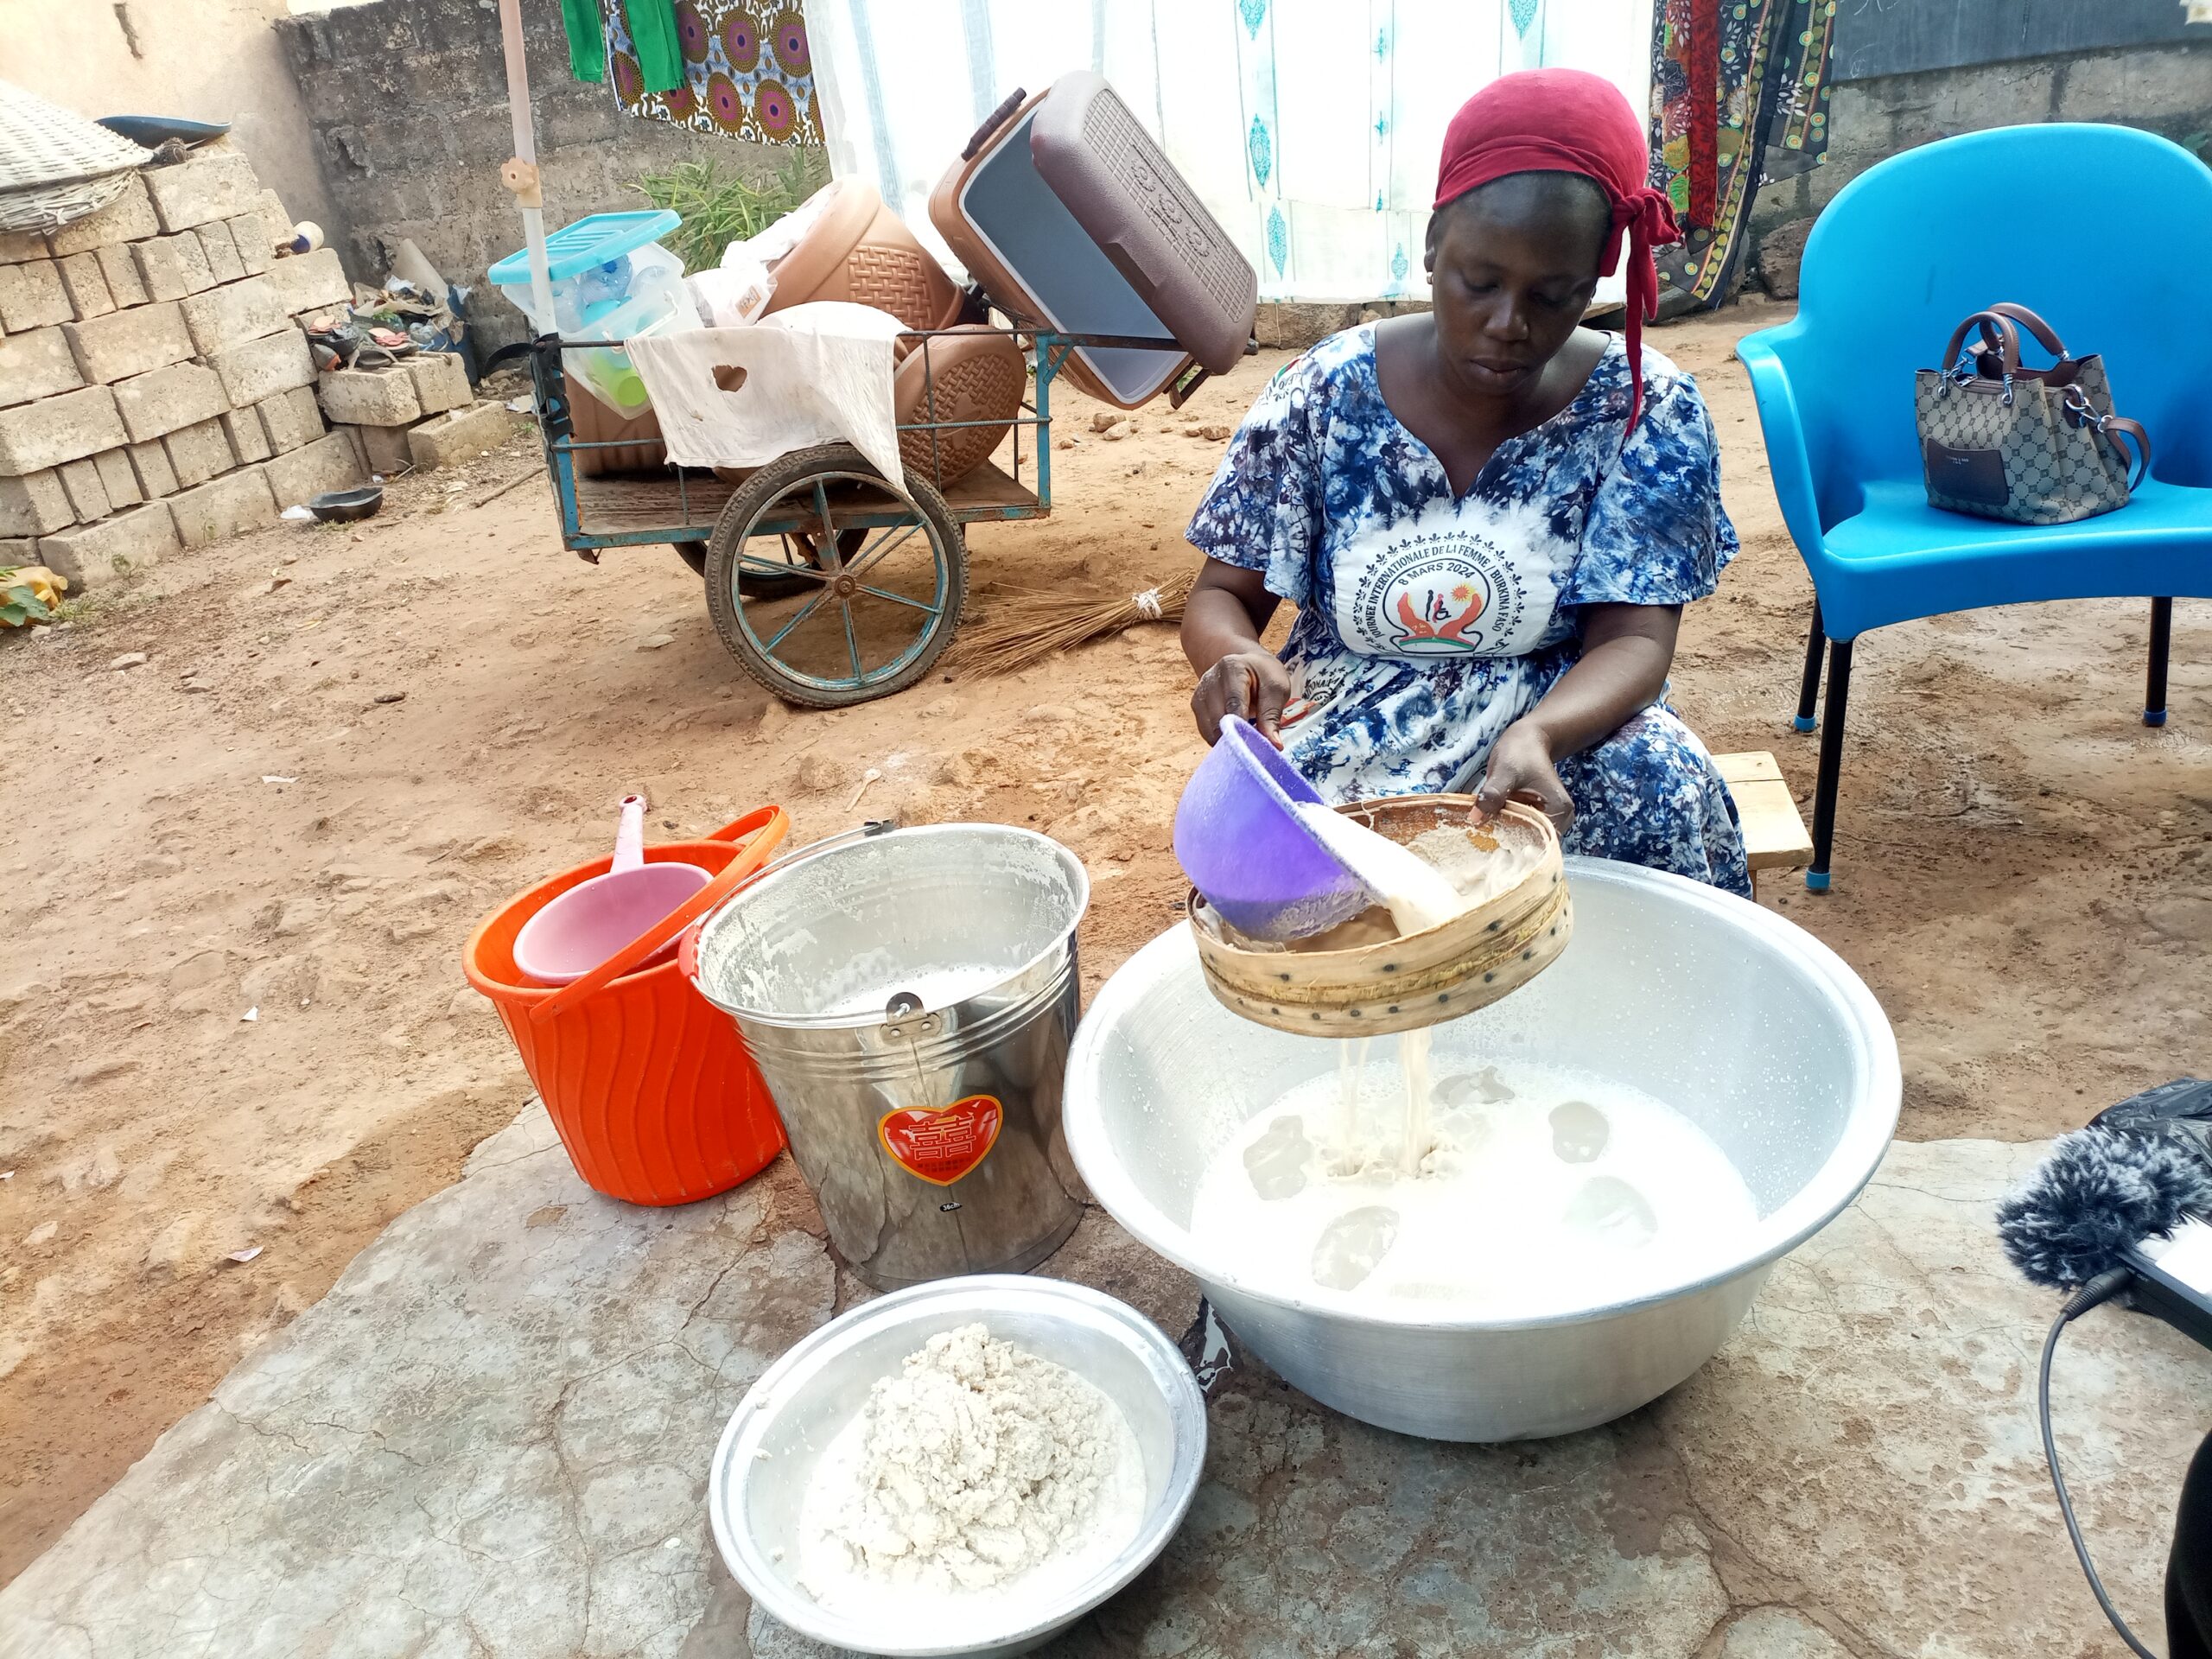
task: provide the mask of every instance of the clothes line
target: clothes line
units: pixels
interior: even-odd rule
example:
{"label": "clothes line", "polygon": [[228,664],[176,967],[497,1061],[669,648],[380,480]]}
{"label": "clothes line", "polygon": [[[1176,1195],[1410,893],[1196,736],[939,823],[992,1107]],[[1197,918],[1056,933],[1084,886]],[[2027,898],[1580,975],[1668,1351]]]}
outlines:
{"label": "clothes line", "polygon": [[[1445,125],[1465,99],[1498,74],[1532,67],[1573,67],[1604,75],[1640,111],[1649,106],[1653,0],[805,0],[812,70],[833,175],[868,179],[950,267],[959,268],[928,221],[927,196],[982,121],[1017,86],[1036,93],[1066,72],[1087,68],[1104,75],[1255,269],[1263,299],[1333,302],[1427,297],[1421,254]],[[1623,296],[1618,276],[1600,285],[1600,299]]]}

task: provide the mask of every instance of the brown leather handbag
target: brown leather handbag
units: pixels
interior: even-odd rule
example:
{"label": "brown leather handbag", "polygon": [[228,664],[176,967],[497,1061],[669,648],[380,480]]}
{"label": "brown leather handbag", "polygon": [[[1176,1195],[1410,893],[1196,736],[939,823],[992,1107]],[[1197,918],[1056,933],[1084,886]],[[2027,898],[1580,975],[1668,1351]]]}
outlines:
{"label": "brown leather handbag", "polygon": [[[2140,423],[2113,415],[2109,385],[2100,356],[2073,357],[2048,323],[2025,307],[2000,302],[1965,319],[1950,337],[1940,368],[1919,370],[1916,378],[1916,409],[1929,501],[1937,508],[2039,526],[2073,522],[2123,507],[2150,470],[2151,441]],[[2021,364],[2020,332],[2024,327],[2056,360],[2049,368],[2026,369]],[[1967,334],[1979,329],[1980,340],[1967,350]]]}

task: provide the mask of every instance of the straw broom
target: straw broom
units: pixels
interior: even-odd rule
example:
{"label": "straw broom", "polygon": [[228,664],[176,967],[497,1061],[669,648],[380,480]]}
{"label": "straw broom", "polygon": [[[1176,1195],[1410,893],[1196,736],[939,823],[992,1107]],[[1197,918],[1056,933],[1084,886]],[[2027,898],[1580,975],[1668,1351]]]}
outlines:
{"label": "straw broom", "polygon": [[965,675],[995,676],[1016,671],[1090,641],[1144,622],[1179,621],[1197,574],[1196,567],[1166,582],[1119,599],[1020,588],[1004,589],[1006,605],[958,637],[954,663]]}

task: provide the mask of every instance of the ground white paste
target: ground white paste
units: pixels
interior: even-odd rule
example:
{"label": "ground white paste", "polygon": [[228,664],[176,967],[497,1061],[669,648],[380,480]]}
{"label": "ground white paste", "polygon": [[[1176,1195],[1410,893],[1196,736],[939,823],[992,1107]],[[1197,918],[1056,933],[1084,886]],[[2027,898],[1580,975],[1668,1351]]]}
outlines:
{"label": "ground white paste", "polygon": [[1018,1627],[1094,1575],[1135,1536],[1142,1522],[1146,1485],[1141,1449],[1121,1411],[1097,1388],[1070,1370],[990,1336],[978,1323],[936,1336],[905,1362],[901,1374],[878,1381],[866,1406],[826,1446],[802,1501],[798,1582],[826,1609],[858,1620],[887,1623],[911,1640],[920,1626],[942,1625],[960,1634]]}
{"label": "ground white paste", "polygon": [[1479,825],[1445,823],[1421,833],[1408,843],[1410,850],[1446,875],[1458,893],[1463,907],[1472,909],[1502,896],[1527,878],[1544,859],[1547,844],[1533,832],[1520,830],[1509,820]]}

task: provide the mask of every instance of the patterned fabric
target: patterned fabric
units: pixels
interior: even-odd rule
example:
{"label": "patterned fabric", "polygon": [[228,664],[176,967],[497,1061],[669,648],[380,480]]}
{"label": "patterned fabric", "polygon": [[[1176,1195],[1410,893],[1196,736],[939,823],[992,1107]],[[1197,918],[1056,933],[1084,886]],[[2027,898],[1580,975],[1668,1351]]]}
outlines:
{"label": "patterned fabric", "polygon": [[[1281,370],[1242,424],[1192,522],[1187,538],[1211,558],[1264,573],[1268,589],[1299,608],[1283,656],[1296,687],[1284,731],[1287,756],[1327,798],[1338,799],[1470,788],[1478,782],[1498,734],[1534,707],[1580,656],[1580,608],[1599,603],[1678,605],[1710,594],[1738,543],[1719,499],[1717,440],[1695,384],[1656,352],[1644,351],[1645,405],[1633,437],[1623,447],[1631,386],[1624,346],[1611,340],[1581,392],[1559,416],[1500,447],[1464,496],[1455,497],[1440,461],[1389,410],[1376,377],[1373,326],[1335,334]],[[1655,707],[1559,769],[1578,806],[1573,848],[1666,868],[1742,893],[1749,890],[1731,798],[1697,740],[1668,709]]]}
{"label": "patterned fabric", "polygon": [[1653,184],[1667,191],[1687,233],[1684,244],[1659,252],[1663,315],[1719,305],[1734,291],[1748,238],[1743,233],[1759,186],[1796,176],[1820,162],[1827,143],[1830,60],[1835,9],[1832,0],[1659,0],[1654,10],[1651,88]]}
{"label": "patterned fabric", "polygon": [[620,6],[606,7],[607,42],[617,100],[628,113],[700,131],[757,143],[821,145],[823,137],[804,16],[799,4],[740,3],[738,0],[675,0],[674,16],[684,73],[683,83],[665,92],[649,91]]}
{"label": "patterned fabric", "polygon": [[1565,851],[1670,871],[1747,898],[1753,893],[1735,802],[1700,741],[1671,709],[1662,705],[1644,709],[1594,748],[1561,760],[1556,768],[1577,810],[1563,840]]}

